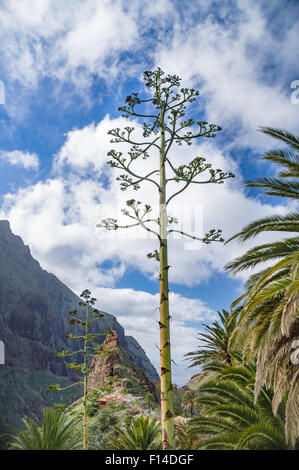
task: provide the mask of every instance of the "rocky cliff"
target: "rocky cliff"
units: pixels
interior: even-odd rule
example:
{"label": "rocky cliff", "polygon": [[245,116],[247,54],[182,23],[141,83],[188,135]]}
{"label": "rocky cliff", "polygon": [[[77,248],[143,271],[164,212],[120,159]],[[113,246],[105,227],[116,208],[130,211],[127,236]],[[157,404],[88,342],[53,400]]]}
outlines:
{"label": "rocky cliff", "polygon": [[110,379],[113,377],[114,387],[125,387],[128,392],[132,392],[138,394],[138,390],[142,395],[144,392],[151,393],[156,399],[156,387],[149,379],[142,368],[139,367],[129,359],[129,357],[125,349],[121,347],[117,331],[113,330],[110,334],[106,336],[103,345],[104,354],[93,358],[90,367],[90,372],[88,386],[94,388],[99,389],[110,384]]}
{"label": "rocky cliff", "polygon": [[[0,338],[5,344],[6,361],[4,365],[0,365],[0,433],[5,423],[19,424],[21,416],[28,415],[38,419],[42,407],[59,402],[70,402],[76,399],[74,387],[65,392],[45,393],[48,385],[58,383],[66,386],[76,379],[73,370],[66,367],[66,362],[61,358],[55,358],[53,354],[63,349],[73,349],[74,343],[64,338],[69,331],[67,312],[77,306],[80,299],[55,276],[42,269],[37,261],[31,256],[29,248],[25,246],[21,238],[11,232],[8,221],[0,220]],[[124,330],[113,315],[104,312],[104,317],[98,322],[98,330],[116,330],[120,346],[126,349],[131,360],[140,365],[151,380],[157,380],[158,374],[134,338],[125,336]]]}

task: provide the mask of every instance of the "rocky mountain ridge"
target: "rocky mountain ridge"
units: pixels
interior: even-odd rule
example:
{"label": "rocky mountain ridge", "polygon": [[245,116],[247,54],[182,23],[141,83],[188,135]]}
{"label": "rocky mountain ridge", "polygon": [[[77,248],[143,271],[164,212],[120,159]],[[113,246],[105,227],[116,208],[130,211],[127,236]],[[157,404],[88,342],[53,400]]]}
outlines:
{"label": "rocky mountain ridge", "polygon": [[92,389],[99,389],[110,384],[112,379],[114,383],[114,389],[121,388],[129,392],[142,393],[140,394],[148,393],[152,394],[155,401],[158,402],[158,392],[154,384],[149,379],[142,368],[133,363],[130,359],[125,349],[120,346],[119,339],[117,331],[112,330],[110,334],[106,336],[104,342],[102,343],[104,354],[92,358],[88,383],[88,387]]}
{"label": "rocky mountain ridge", "polygon": [[[59,402],[72,402],[77,398],[73,387],[67,392],[46,393],[46,388],[53,383],[60,383],[63,387],[73,382],[76,378],[72,369],[67,368],[67,359],[55,358],[54,354],[63,349],[71,349],[76,346],[64,338],[70,331],[67,312],[77,306],[80,298],[75,294],[54,275],[42,269],[39,264],[31,255],[29,247],[25,246],[21,238],[12,233],[8,221],[0,219],[0,340],[4,341],[6,361],[4,365],[0,365],[0,433],[6,423],[19,424],[21,416],[28,415],[34,418],[40,418],[41,408]],[[135,339],[131,337],[126,337],[124,330],[113,315],[104,312],[104,316],[99,322],[98,331],[107,330],[116,330],[120,346],[127,350],[130,360],[141,366],[151,380],[158,380],[158,374]]]}

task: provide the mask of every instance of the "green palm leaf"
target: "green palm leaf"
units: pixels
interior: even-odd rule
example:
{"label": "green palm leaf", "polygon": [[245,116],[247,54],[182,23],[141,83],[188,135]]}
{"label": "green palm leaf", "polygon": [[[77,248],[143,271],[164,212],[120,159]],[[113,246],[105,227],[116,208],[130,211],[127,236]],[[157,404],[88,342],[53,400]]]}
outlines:
{"label": "green palm leaf", "polygon": [[219,360],[225,363],[231,364],[231,358],[228,347],[229,339],[231,334],[235,327],[237,319],[237,312],[229,312],[225,310],[221,312],[217,312],[221,322],[214,321],[211,326],[204,324],[205,332],[199,334],[198,338],[200,342],[200,347],[198,350],[185,354],[185,357],[191,361],[191,365],[188,367],[193,367],[198,365],[202,365],[210,362]]}
{"label": "green palm leaf", "polygon": [[[257,246],[249,250],[245,254],[229,263],[225,268],[231,271],[235,274],[249,268],[253,268],[263,262],[280,259],[273,266],[251,276],[246,284],[245,293],[232,304],[233,309],[243,301],[235,329],[230,338],[229,347],[242,347],[247,360],[257,357],[257,372],[255,382],[255,392],[256,398],[264,385],[271,387],[274,379],[273,409],[276,413],[279,405],[288,391],[288,398],[286,404],[288,411],[285,423],[287,436],[293,446],[299,436],[299,406],[294,398],[294,378],[298,372],[298,364],[293,366],[290,362],[291,346],[293,340],[299,338],[299,236],[278,241]],[[283,167],[276,178],[258,178],[253,182],[249,182],[246,186],[263,188],[266,195],[271,195],[299,199],[299,157],[298,153],[299,145],[299,139],[288,131],[271,128],[261,128],[263,132],[281,141],[291,147],[291,152],[283,149],[275,149],[265,155],[263,159]],[[250,223],[230,239],[238,238],[242,243],[262,233],[272,231],[299,232],[298,227],[299,216],[298,212],[292,212],[284,216],[278,215],[263,218]]]}
{"label": "green palm leaf", "polygon": [[109,447],[110,449],[121,450],[153,450],[161,448],[161,439],[159,439],[161,432],[161,427],[159,422],[155,418],[151,420],[148,416],[145,418],[141,416],[141,417],[134,419],[123,427],[117,426],[115,428],[115,435],[111,437]]}
{"label": "green palm leaf", "polygon": [[193,418],[190,423],[196,429],[201,439],[198,445],[198,449],[276,449],[290,449],[291,446],[285,437],[284,428],[285,404],[279,406],[276,417],[272,410],[273,392],[262,387],[258,400],[255,401],[254,396],[253,384],[256,372],[253,364],[238,366],[226,366],[212,379],[199,389],[201,402],[203,407],[201,416]]}
{"label": "green palm leaf", "polygon": [[81,445],[81,439],[76,432],[78,424],[81,419],[80,417],[71,417],[67,414],[59,410],[51,408],[47,408],[43,410],[43,424],[39,427],[35,421],[29,417],[25,417],[23,421],[25,428],[21,431],[14,428],[13,429],[15,433],[7,435],[10,441],[10,448],[18,450],[62,450],[79,449]]}

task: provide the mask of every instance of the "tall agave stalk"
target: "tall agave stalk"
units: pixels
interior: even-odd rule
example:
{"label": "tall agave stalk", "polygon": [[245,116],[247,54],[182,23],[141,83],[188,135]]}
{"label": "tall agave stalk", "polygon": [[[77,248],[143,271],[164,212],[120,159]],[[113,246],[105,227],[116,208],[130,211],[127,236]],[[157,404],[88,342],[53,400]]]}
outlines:
{"label": "tall agave stalk", "polygon": [[[160,286],[160,356],[162,437],[163,449],[170,449],[174,447],[174,420],[172,383],[171,372],[171,358],[168,271],[168,253],[167,240],[169,235],[174,232],[208,244],[214,241],[224,241],[221,237],[221,230],[211,230],[202,238],[195,237],[174,229],[169,229],[170,225],[178,221],[173,217],[168,217],[167,212],[168,205],[173,198],[181,193],[192,183],[202,184],[211,183],[223,183],[225,179],[233,177],[233,173],[226,173],[219,169],[215,169],[200,156],[188,163],[175,168],[169,157],[169,151],[174,144],[182,145],[183,142],[190,146],[193,140],[200,137],[213,138],[221,128],[214,124],[209,124],[205,121],[183,120],[187,104],[196,100],[199,92],[193,89],[183,88],[179,89],[181,80],[177,75],[168,75],[164,78],[164,73],[159,67],[156,71],[144,71],[144,80],[150,96],[140,100],[138,93],[133,93],[126,98],[126,105],[119,108],[125,118],[133,117],[147,120],[143,124],[143,132],[144,142],[132,137],[133,127],[127,127],[123,130],[118,128],[108,131],[115,138],[110,142],[119,143],[128,143],[132,146],[126,159],[121,153],[111,149],[107,154],[112,158],[107,163],[113,168],[117,168],[126,172],[117,177],[123,190],[130,188],[138,190],[142,182],[147,181],[154,185],[159,195],[159,216],[155,218],[146,218],[152,210],[151,205],[145,204],[142,215],[140,206],[141,202],[131,199],[127,201],[127,208],[122,210],[123,214],[135,220],[132,225],[118,225],[117,219],[111,218],[103,219],[98,226],[111,230],[140,226],[157,237],[159,241],[159,249],[146,255],[150,258],[154,258],[160,262],[160,274],[159,278]],[[139,158],[145,159],[153,157],[152,152],[158,152],[159,164],[152,172],[143,175],[137,174],[133,168],[135,161]],[[171,180],[183,185],[179,190],[173,193],[167,198],[167,185]],[[152,104],[154,111],[147,113],[135,111],[135,105]],[[197,176],[205,171],[209,172],[209,177],[205,180],[196,180]],[[199,127],[193,132],[189,129],[195,124]],[[158,224],[158,231],[152,228],[153,224]],[[167,176],[167,171],[171,173],[171,177]]]}
{"label": "tall agave stalk", "polygon": [[[159,280],[160,284],[160,349],[161,405],[162,429],[162,442],[164,448],[172,447],[174,443],[173,397],[172,388],[171,365],[170,319],[169,312],[168,263],[167,228],[168,224],[166,201],[166,184],[167,186],[165,167],[165,135],[163,127],[161,128],[160,159],[160,189],[159,202],[159,216],[160,270]],[[160,107],[160,115],[164,120],[163,111]]]}

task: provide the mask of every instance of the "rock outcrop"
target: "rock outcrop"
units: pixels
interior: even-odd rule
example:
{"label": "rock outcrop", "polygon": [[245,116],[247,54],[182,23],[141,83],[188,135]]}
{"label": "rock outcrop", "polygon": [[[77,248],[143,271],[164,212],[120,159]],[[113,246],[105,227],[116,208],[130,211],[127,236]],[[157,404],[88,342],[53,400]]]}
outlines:
{"label": "rock outcrop", "polygon": [[93,358],[91,364],[88,385],[91,388],[99,389],[110,384],[113,377],[114,387],[125,387],[130,392],[138,393],[138,391],[150,393],[157,399],[156,394],[156,387],[149,379],[143,370],[131,361],[125,349],[121,347],[117,331],[112,331],[107,335],[102,345],[103,347],[103,354]]}

